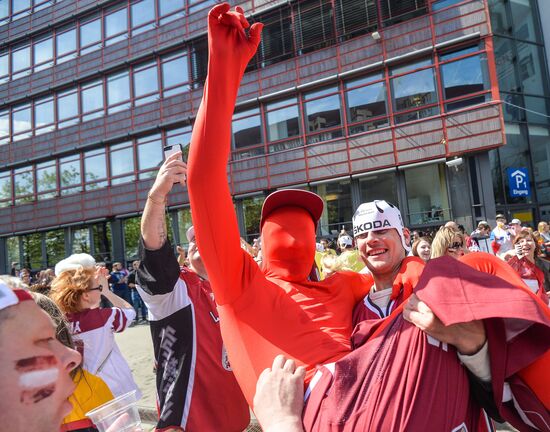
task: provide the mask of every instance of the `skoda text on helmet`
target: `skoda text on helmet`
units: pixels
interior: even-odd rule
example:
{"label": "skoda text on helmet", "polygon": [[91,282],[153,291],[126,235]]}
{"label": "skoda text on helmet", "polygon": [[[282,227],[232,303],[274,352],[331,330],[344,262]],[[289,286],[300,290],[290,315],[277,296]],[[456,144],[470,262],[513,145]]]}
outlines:
{"label": "skoda text on helmet", "polygon": [[398,208],[384,200],[377,200],[370,202],[361,204],[357,209],[353,217],[353,235],[356,237],[364,233],[388,229],[396,229],[401,239],[402,244],[405,250],[409,252],[410,248],[407,244],[403,232],[404,226],[400,212]]}

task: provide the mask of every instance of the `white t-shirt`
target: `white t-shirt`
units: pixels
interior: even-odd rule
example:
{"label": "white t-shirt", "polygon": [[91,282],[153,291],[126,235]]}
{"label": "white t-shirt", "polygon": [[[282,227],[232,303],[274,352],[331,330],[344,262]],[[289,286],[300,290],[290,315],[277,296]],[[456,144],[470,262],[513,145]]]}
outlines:
{"label": "white t-shirt", "polygon": [[114,333],[124,331],[135,317],[135,309],[122,309],[114,306],[113,308],[103,308],[87,309],[80,312],[67,315],[75,342],[82,349],[83,361],[83,368],[89,372],[97,375],[105,381],[115,397],[119,396],[133,390],[137,391],[136,396],[139,400],[141,393],[134,380],[129,366],[115,341]]}

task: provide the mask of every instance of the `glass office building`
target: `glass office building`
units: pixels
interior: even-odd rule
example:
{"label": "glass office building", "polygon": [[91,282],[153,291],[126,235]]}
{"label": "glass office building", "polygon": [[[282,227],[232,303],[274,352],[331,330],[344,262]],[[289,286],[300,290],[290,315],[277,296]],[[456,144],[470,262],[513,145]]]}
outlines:
{"label": "glass office building", "polygon": [[[265,195],[279,188],[305,188],[321,195],[326,204],[318,235],[333,235],[343,227],[350,228],[353,211],[363,200],[386,199],[399,205],[410,228],[436,226],[452,217],[470,228],[480,219],[492,219],[497,209],[532,221],[550,212],[550,185],[548,119],[536,113],[548,113],[548,79],[540,16],[536,0],[255,0],[245,4],[250,21],[264,22],[263,40],[243,79],[232,124],[232,155],[227,171],[242,235],[249,240],[258,234],[259,211]],[[139,216],[163,154],[163,144],[188,143],[207,71],[206,16],[213,0],[38,1],[0,0],[0,270],[7,271],[12,261],[36,270],[52,265],[71,252],[89,252],[101,261],[130,261],[136,257],[139,234]],[[170,197],[167,218],[171,241],[182,244],[191,221],[186,189],[176,186]],[[531,183],[530,197],[510,198],[506,176],[508,168],[525,168]]]}

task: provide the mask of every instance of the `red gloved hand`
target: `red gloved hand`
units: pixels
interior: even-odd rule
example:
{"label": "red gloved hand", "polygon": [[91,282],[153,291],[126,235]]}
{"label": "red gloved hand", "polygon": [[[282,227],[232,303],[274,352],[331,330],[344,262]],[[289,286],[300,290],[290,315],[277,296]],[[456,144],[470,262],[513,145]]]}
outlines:
{"label": "red gloved hand", "polygon": [[[209,74],[221,73],[226,79],[228,73],[233,78],[237,72],[239,81],[249,61],[254,56],[261,39],[261,34],[263,27],[263,23],[256,23],[250,26],[244,15],[244,10],[238,6],[231,12],[229,3],[221,3],[210,10],[208,17]],[[248,37],[244,31],[250,27]]]}

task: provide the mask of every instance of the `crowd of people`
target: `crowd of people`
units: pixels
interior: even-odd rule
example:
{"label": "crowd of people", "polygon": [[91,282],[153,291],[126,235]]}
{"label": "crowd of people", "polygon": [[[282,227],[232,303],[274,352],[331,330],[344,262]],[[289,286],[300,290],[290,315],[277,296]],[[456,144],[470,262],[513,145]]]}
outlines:
{"label": "crowd of people", "polygon": [[[262,24],[248,25],[242,9],[221,3],[209,11],[209,66],[203,99],[194,126],[188,167],[178,152],[165,159],[148,194],[141,221],[139,258],[129,271],[116,262],[111,272],[88,254],[73,254],[32,280],[28,269],[0,277],[0,376],[5,395],[0,401],[0,430],[92,432],[97,429],[85,413],[114,398],[139,389],[113,335],[141,319],[150,325],[155,362],[158,431],[242,431],[248,426],[252,408],[264,431],[494,431],[493,420],[509,422],[520,430],[550,430],[550,312],[547,293],[549,278],[545,252],[550,246],[548,224],[538,225],[538,235],[515,219],[507,226],[503,215],[497,215],[494,230],[483,220],[470,236],[452,220],[430,234],[406,229],[399,208],[383,199],[361,204],[354,213],[352,233],[342,230],[334,248],[328,238],[315,239],[324,204],[318,195],[304,190],[287,189],[274,192],[264,201],[260,221],[261,237],[250,246],[241,238],[226,176],[232,114],[241,78],[260,41]],[[193,223],[186,231],[188,250],[169,244],[165,216],[167,197],[177,184],[188,187]]]}

